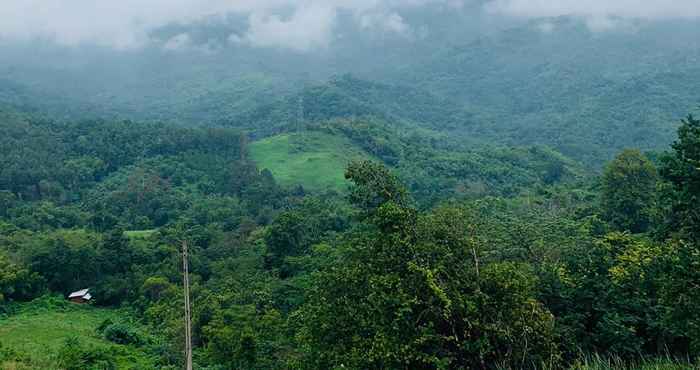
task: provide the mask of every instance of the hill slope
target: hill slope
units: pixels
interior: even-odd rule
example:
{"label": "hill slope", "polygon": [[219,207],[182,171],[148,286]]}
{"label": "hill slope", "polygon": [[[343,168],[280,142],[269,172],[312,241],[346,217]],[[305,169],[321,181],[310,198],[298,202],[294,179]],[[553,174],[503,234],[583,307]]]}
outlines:
{"label": "hill slope", "polygon": [[77,338],[82,346],[113,354],[119,369],[136,369],[153,367],[152,361],[141,347],[118,345],[107,340],[96,330],[106,319],[117,323],[126,319],[116,310],[69,303],[59,298],[47,299],[43,299],[16,307],[17,313],[6,317],[0,316],[0,369],[26,368],[31,369],[58,369],[57,360],[58,353],[70,338]]}
{"label": "hill slope", "polygon": [[[460,129],[461,136],[475,136],[485,141],[507,145],[547,144],[567,155],[594,165],[600,164],[625,147],[635,147],[644,150],[656,150],[666,147],[672,140],[676,121],[700,102],[700,87],[694,82],[700,74],[700,47],[697,41],[697,23],[659,24],[640,24],[634,32],[622,30],[598,33],[588,30],[581,22],[566,18],[540,21],[464,44],[448,47],[434,54],[433,59],[420,65],[397,70],[390,79],[446,97],[474,114],[471,124]],[[554,29],[550,32],[542,31],[543,24]]]}
{"label": "hill slope", "polygon": [[315,191],[330,190],[341,191],[345,189],[348,184],[343,176],[346,165],[352,160],[366,158],[370,156],[342,136],[310,131],[311,132],[281,134],[255,142],[250,145],[250,153],[253,160],[257,163],[258,167],[270,170],[280,184],[288,186],[300,184],[306,189]]}

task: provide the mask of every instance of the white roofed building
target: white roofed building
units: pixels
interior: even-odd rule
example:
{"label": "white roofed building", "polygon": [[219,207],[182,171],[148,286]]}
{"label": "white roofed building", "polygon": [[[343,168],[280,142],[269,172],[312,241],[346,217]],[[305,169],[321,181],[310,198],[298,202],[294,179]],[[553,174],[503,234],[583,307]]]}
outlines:
{"label": "white roofed building", "polygon": [[92,298],[89,292],[89,289],[83,289],[78,291],[77,291],[70,294],[68,298],[71,301],[75,303],[82,303],[80,304],[88,303],[91,299]]}

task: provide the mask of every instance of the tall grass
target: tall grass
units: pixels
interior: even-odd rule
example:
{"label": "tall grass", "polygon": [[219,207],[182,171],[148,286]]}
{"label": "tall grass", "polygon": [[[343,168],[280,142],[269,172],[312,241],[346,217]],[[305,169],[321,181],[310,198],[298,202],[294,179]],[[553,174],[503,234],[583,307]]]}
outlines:
{"label": "tall grass", "polygon": [[694,363],[690,360],[677,359],[670,356],[651,358],[646,358],[634,361],[628,361],[616,356],[604,356],[597,354],[593,354],[584,356],[571,366],[569,370],[663,370],[675,370],[700,369],[697,363]]}
{"label": "tall grass", "polygon": [[[598,354],[583,354],[572,365],[565,367],[553,364],[556,362],[547,363],[533,364],[527,368],[542,370],[560,370],[564,369],[569,370],[696,370],[700,369],[700,363],[687,359],[678,359],[671,356],[642,358],[634,361],[626,360],[617,356],[606,356]],[[513,370],[513,368],[498,364],[494,367],[499,370]]]}

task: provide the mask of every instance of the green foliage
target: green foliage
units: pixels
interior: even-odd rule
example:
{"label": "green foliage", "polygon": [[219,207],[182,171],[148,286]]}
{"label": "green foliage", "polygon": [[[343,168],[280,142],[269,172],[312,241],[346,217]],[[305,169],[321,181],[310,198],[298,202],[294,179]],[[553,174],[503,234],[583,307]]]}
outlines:
{"label": "green foliage", "polygon": [[32,270],[37,272],[46,279],[48,288],[53,291],[68,293],[93,285],[96,281],[96,277],[99,270],[99,265],[95,263],[98,258],[100,240],[98,235],[85,230],[62,230],[41,237],[33,242],[38,243],[33,248],[25,250]]}
{"label": "green foliage", "polygon": [[12,262],[5,255],[0,252],[0,305],[9,301],[18,300],[22,301],[37,297],[42,291],[44,287],[44,282],[38,273],[31,271],[26,267]]}
{"label": "green foliage", "polygon": [[125,323],[113,323],[108,325],[101,331],[105,338],[106,339],[114,343],[124,345],[139,345],[144,343],[144,340],[140,334],[131,326]]}
{"label": "green foliage", "polygon": [[298,272],[293,264],[289,263],[288,258],[301,256],[310,254],[312,245],[321,242],[327,234],[342,231],[347,225],[348,221],[337,203],[323,202],[318,199],[310,198],[293,208],[283,212],[272,222],[265,235],[265,242],[267,249],[267,253],[265,257],[265,263],[268,268],[275,268],[280,270],[280,276],[284,278],[293,275]]}
{"label": "green foliage", "polygon": [[670,231],[680,231],[683,237],[687,236],[696,242],[700,241],[700,184],[700,121],[689,115],[682,123],[678,131],[678,140],[671,146],[675,152],[663,159],[662,176],[673,185],[673,191],[671,197],[672,208],[670,217]]}
{"label": "green foliage", "polygon": [[660,235],[673,240],[669,243],[668,252],[663,256],[662,263],[666,273],[660,278],[660,300],[662,304],[662,323],[668,330],[670,339],[677,348],[697,356],[700,352],[700,318],[693,307],[699,300],[696,287],[700,281],[699,269],[700,263],[700,214],[698,210],[700,206],[698,194],[700,194],[700,122],[691,115],[684,120],[678,131],[678,139],[672,146],[674,151],[663,159],[661,174],[670,185],[664,198],[670,205],[665,208],[666,224]]}
{"label": "green foliage", "polygon": [[668,341],[672,343],[675,349],[682,353],[687,352],[695,356],[700,356],[700,315],[695,308],[700,296],[696,287],[700,279],[700,247],[696,244],[680,241],[673,241],[669,246],[667,253],[662,256],[661,265],[666,271],[659,279],[661,310],[661,322],[668,331]]}
{"label": "green foliage", "polygon": [[350,180],[355,184],[350,193],[349,198],[351,203],[363,211],[366,215],[372,215],[381,209],[381,206],[390,202],[399,207],[405,207],[409,205],[410,199],[406,188],[387,168],[378,163],[370,161],[360,161],[350,163],[345,173],[345,177]]}
{"label": "green foliage", "polygon": [[282,361],[280,357],[285,355],[279,351],[286,350],[283,346],[284,341],[281,337],[286,330],[283,318],[278,311],[268,309],[257,313],[254,307],[247,305],[239,305],[218,311],[209,323],[203,330],[207,340],[207,353],[215,363],[222,364],[227,368],[268,369],[281,368]]}
{"label": "green foliage", "polygon": [[646,231],[649,226],[651,213],[655,206],[654,202],[656,198],[655,190],[658,179],[656,170],[650,161],[637,150],[626,150],[621,153],[610,163],[606,167],[601,180],[601,206],[604,217],[618,230],[626,230],[637,233]]}
{"label": "green foliage", "polygon": [[656,342],[662,338],[655,306],[654,273],[656,261],[663,252],[659,247],[647,241],[634,238],[628,234],[612,233],[587,245],[579,245],[567,255],[563,265],[552,265],[545,273],[549,276],[546,280],[550,286],[544,300],[555,316],[559,318],[564,338],[578,338],[577,343],[586,352],[608,352],[624,356],[633,356],[656,347]]}
{"label": "green foliage", "polygon": [[69,337],[59,351],[57,355],[57,363],[62,369],[71,370],[113,370],[117,368],[115,359],[110,353],[100,348],[84,346],[77,337]]}
{"label": "green foliage", "polygon": [[431,369],[509,366],[528,367],[541,363],[558,363],[558,353],[553,335],[553,318],[535,298],[536,279],[525,266],[509,263],[483,264],[483,248],[470,232],[472,228],[457,210],[446,210],[433,215],[418,215],[407,203],[405,190],[383,167],[367,162],[350,165],[347,175],[357,185],[352,191],[352,200],[371,215],[366,226],[351,234],[339,248],[345,252],[343,256],[315,276],[313,285],[307,294],[307,302],[298,315],[303,327],[300,338],[307,351],[304,368],[394,368]]}

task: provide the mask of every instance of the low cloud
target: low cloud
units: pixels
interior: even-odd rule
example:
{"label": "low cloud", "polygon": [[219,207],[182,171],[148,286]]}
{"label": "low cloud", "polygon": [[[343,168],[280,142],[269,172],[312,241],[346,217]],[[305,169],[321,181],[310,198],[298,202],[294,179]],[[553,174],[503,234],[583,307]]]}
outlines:
{"label": "low cloud", "polygon": [[0,2],[0,40],[27,41],[38,39],[51,40],[62,45],[93,44],[117,48],[138,48],[158,41],[162,47],[171,50],[184,47],[191,41],[183,34],[169,40],[154,40],[149,36],[154,30],[173,23],[184,24],[201,21],[211,17],[232,14],[243,15],[249,19],[249,28],[244,34],[232,35],[230,40],[260,47],[280,47],[303,51],[325,47],[332,41],[339,11],[351,12],[364,30],[392,32],[406,35],[411,28],[396,11],[402,9],[430,4],[458,7],[468,0],[118,0],[5,0]]}
{"label": "low cloud", "polygon": [[187,33],[183,33],[175,36],[166,41],[163,45],[163,49],[171,51],[178,51],[187,49],[191,47],[192,43],[191,37]]}
{"label": "low cloud", "polygon": [[410,36],[411,28],[400,15],[394,12],[370,12],[358,15],[358,19],[361,29],[365,30],[389,32],[404,36]]}
{"label": "low cloud", "polygon": [[575,16],[583,18],[590,29],[594,31],[603,31],[613,29],[626,24],[631,20],[640,19],[650,20],[696,18],[700,18],[700,1],[695,0],[563,0],[491,0],[484,7],[489,13],[529,18],[567,16]]}
{"label": "low cloud", "polygon": [[[256,47],[273,47],[286,48],[298,51],[308,51],[318,48],[325,48],[330,44],[337,15],[334,7],[321,4],[311,4],[296,9],[292,15],[286,19],[274,14],[270,15],[254,13],[250,16],[250,27],[248,31],[242,38],[238,38],[237,42],[244,42]],[[236,36],[232,37],[236,40]]]}
{"label": "low cloud", "polygon": [[51,40],[62,45],[94,44],[117,48],[137,48],[156,43],[169,51],[185,47],[193,41],[184,35],[168,40],[154,40],[151,36],[153,31],[171,24],[186,25],[213,17],[235,14],[248,20],[248,28],[230,38],[232,42],[258,47],[274,47],[305,51],[326,47],[333,42],[340,12],[350,13],[362,32],[383,32],[409,36],[416,33],[415,27],[401,15],[403,10],[421,6],[438,6],[459,9],[470,3],[476,12],[481,10],[477,4],[484,4],[482,9],[491,14],[533,18],[572,15],[583,17],[592,29],[605,29],[613,27],[621,20],[637,19],[659,19],[700,17],[700,0],[454,0],[117,0],[2,0],[0,4],[0,40],[25,41],[40,39]]}

